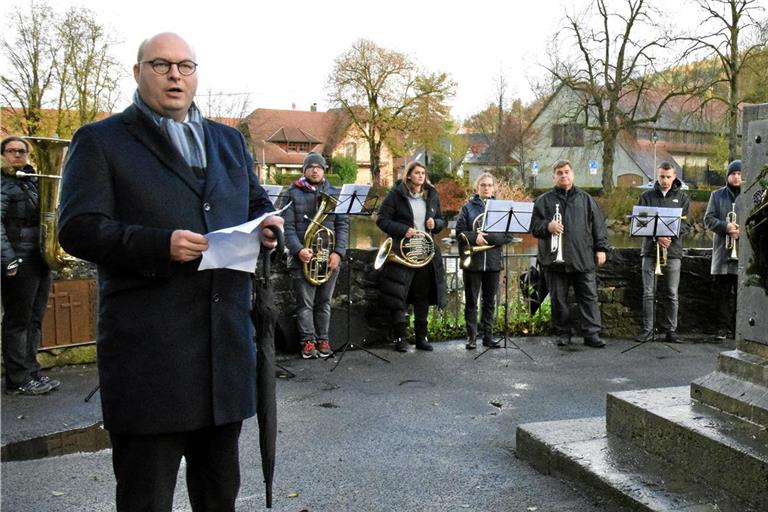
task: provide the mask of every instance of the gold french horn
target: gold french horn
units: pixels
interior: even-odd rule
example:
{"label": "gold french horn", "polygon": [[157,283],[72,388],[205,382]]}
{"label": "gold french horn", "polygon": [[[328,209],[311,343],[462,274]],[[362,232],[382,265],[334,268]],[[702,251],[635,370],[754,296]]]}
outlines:
{"label": "gold french horn", "polygon": [[[473,254],[489,250],[494,248],[494,245],[478,245],[472,246],[468,238],[465,233],[460,233],[457,238],[458,244],[458,249],[460,256],[461,267],[465,269],[470,266]],[[486,213],[482,213],[477,216],[473,222],[472,231],[477,233],[482,231],[483,224],[485,219]]]}
{"label": "gold french horn", "polygon": [[377,253],[374,264],[374,270],[380,270],[386,262],[393,262],[411,268],[420,268],[426,266],[433,258],[435,254],[434,242],[431,236],[426,232],[417,230],[413,237],[409,238],[403,238],[400,242],[399,247],[399,251],[392,250],[394,242],[392,237],[388,237],[382,244]]}

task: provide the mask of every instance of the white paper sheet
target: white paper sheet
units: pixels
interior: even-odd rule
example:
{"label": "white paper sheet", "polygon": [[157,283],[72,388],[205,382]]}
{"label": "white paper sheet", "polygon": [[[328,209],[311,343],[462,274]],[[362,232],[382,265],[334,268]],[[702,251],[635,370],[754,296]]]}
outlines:
{"label": "white paper sheet", "polygon": [[276,211],[268,212],[255,219],[240,225],[221,229],[207,234],[208,244],[208,249],[202,253],[202,260],[199,266],[198,270],[226,268],[251,273],[256,270],[260,248],[260,230],[259,226],[265,218],[282,213],[289,205],[285,207]]}

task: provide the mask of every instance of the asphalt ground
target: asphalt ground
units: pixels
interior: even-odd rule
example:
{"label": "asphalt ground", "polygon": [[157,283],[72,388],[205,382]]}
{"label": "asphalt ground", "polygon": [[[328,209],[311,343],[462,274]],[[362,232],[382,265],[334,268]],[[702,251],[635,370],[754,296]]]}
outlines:
{"label": "asphalt ground", "polygon": [[[683,385],[715,369],[717,353],[729,348],[728,344],[687,343],[673,346],[679,353],[660,343],[648,343],[621,355],[634,341],[609,339],[605,350],[575,345],[559,349],[550,338],[513,338],[506,349],[491,350],[475,361],[478,351],[466,351],[462,340],[435,343],[435,352],[396,353],[385,346],[372,351],[392,361],[388,364],[362,351],[349,351],[333,373],[334,361],[281,358],[279,363],[296,377],[278,380],[279,428],[273,511],[495,511],[576,512],[611,510],[596,497],[583,495],[568,483],[540,474],[515,457],[515,429],[521,423],[605,415],[606,392]],[[0,511],[95,512],[114,510],[114,486],[110,450],[2,463]],[[60,389],[43,397],[4,396],[2,402],[2,445],[8,445],[56,431],[88,426],[100,420],[99,394],[88,404],[82,400],[96,384],[95,366],[79,366],[53,370],[50,375],[63,381]],[[241,439],[241,489],[237,507],[238,511],[265,510],[256,421],[246,421]],[[190,511],[181,465],[174,510]],[[512,341],[526,352],[514,348]]]}

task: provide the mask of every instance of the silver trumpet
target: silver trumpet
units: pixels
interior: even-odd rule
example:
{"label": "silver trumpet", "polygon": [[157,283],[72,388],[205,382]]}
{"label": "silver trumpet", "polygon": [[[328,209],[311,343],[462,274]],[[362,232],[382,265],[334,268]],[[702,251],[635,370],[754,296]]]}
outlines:
{"label": "silver trumpet", "polygon": [[[563,254],[563,234],[561,233],[559,234],[552,234],[551,239],[551,252],[557,252],[554,263],[564,263]],[[559,204],[556,204],[556,211],[552,221],[562,224],[562,216],[559,210]]]}
{"label": "silver trumpet", "polygon": [[[725,248],[730,251],[729,257],[729,261],[738,261],[738,254],[737,252],[738,240],[731,237],[730,235],[726,234],[725,243]],[[737,215],[735,209],[735,202],[732,206],[732,210],[726,215],[726,224],[730,223],[737,224]]]}

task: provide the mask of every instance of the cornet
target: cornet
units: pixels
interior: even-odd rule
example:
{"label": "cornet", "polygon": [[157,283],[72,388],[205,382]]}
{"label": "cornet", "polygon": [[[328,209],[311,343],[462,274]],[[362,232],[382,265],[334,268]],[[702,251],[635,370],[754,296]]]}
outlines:
{"label": "cornet", "polygon": [[[730,251],[729,257],[729,261],[737,261],[738,259],[737,248],[738,244],[738,240],[733,238],[728,234],[726,234],[725,243],[725,249]],[[726,223],[728,224],[732,223],[737,225],[737,215],[735,209],[735,203],[732,204],[732,209],[726,216]]]}
{"label": "cornet", "polygon": [[[554,263],[564,263],[563,254],[563,234],[561,233],[559,234],[552,234],[551,239],[551,252],[557,252]],[[562,224],[562,216],[559,211],[559,204],[556,204],[556,211],[553,217],[552,221]]]}

